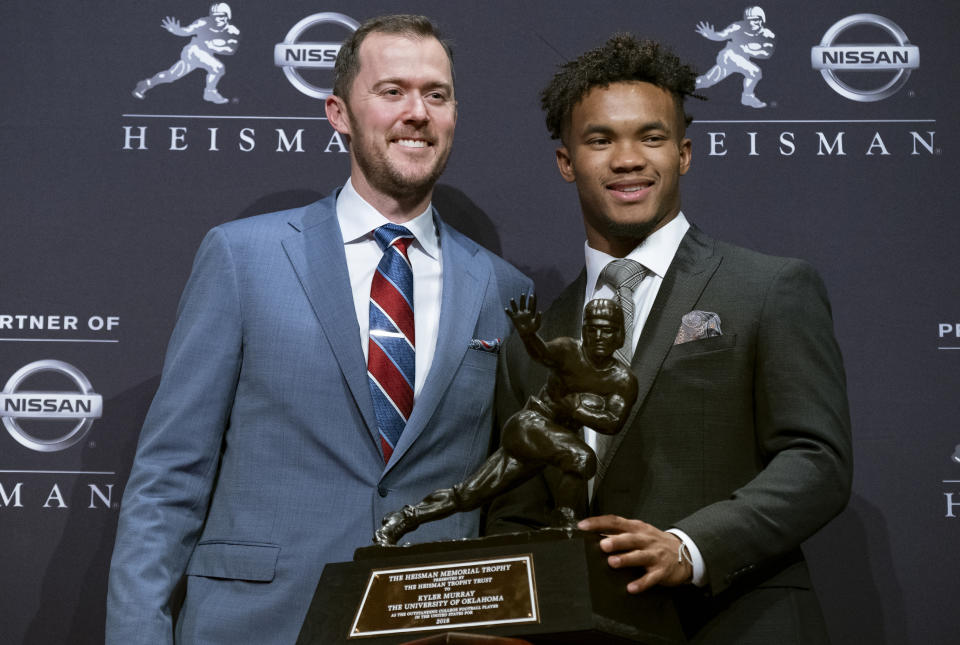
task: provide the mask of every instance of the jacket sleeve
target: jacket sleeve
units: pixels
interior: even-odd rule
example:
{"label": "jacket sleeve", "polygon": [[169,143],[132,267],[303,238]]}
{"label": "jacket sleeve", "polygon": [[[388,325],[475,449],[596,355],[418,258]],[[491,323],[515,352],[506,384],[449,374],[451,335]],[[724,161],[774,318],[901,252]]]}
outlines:
{"label": "jacket sleeve", "polygon": [[160,384],[142,429],[131,474],[124,493],[109,577],[106,628],[107,644],[173,643],[171,598],[181,580],[204,522],[221,454],[221,446],[233,402],[242,356],[242,321],[237,272],[226,236],[220,229],[212,229],[202,243],[180,302],[177,322],[168,347]]}

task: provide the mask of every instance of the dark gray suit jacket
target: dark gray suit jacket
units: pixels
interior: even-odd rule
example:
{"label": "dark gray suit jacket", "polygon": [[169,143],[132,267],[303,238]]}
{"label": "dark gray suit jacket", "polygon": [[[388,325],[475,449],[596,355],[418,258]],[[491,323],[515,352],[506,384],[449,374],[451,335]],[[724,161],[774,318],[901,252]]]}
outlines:
{"label": "dark gray suit jacket", "polygon": [[[695,643],[808,643],[825,641],[823,623],[799,545],[842,510],[848,501],[852,474],[852,454],[845,377],[824,286],[815,271],[803,261],[768,256],[713,240],[693,226],[684,238],[667,273],[635,350],[632,367],[639,381],[639,397],[623,431],[616,436],[604,460],[589,514],[611,513],[686,532],[701,549],[710,582],[704,590],[689,586],[676,590],[676,599],[687,634]],[[558,472],[552,469],[493,502],[488,514],[488,532],[502,532],[545,525]],[[498,415],[501,423],[544,383],[545,369],[529,360],[518,337],[512,336],[505,347],[498,384]],[[562,335],[578,337],[586,279],[583,272],[546,311],[540,334],[546,339]],[[723,335],[673,345],[683,315],[693,309],[718,313]]]}

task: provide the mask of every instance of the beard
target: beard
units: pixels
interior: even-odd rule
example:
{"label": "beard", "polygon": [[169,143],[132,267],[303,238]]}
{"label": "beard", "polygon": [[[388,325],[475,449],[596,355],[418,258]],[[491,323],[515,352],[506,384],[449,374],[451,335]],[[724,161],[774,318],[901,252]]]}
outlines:
{"label": "beard", "polygon": [[353,128],[355,134],[350,142],[350,148],[359,168],[370,185],[384,194],[399,200],[416,200],[428,195],[445,169],[450,152],[449,148],[428,167],[421,165],[409,170],[404,170],[388,157],[385,149],[378,147],[354,123]]}
{"label": "beard", "polygon": [[633,241],[633,245],[639,245],[643,241],[669,218],[668,214],[663,214],[653,218],[640,221],[617,221],[602,212],[590,218],[591,226],[607,240]]}
{"label": "beard", "polygon": [[609,219],[605,219],[605,232],[607,237],[614,239],[626,239],[635,240],[638,244],[646,239],[656,228],[662,220],[662,218],[641,222],[633,222],[623,223],[614,221]]}

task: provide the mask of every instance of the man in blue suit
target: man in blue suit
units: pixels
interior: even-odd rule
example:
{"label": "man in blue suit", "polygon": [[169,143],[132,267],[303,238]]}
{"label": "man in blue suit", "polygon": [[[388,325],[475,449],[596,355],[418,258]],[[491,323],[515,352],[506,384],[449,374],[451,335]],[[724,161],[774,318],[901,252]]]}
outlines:
{"label": "man in blue suit", "polygon": [[[324,564],[351,559],[354,548],[368,543],[386,512],[468,475],[486,458],[492,425],[492,400],[499,342],[510,329],[503,303],[533,286],[520,272],[444,224],[431,207],[432,189],[448,158],[457,114],[450,53],[427,18],[391,15],[367,22],[345,43],[337,60],[334,94],[325,101],[328,120],[350,143],[351,175],[343,189],[306,207],[239,220],[214,228],[203,241],[183,295],[157,395],[147,416],[124,497],[109,580],[107,643],[294,643]],[[404,251],[412,278],[416,368],[410,379],[414,405],[398,437],[385,438],[374,400],[377,386],[369,375],[371,287],[383,253],[373,232],[385,224],[403,225],[413,239]],[[475,512],[425,526],[411,535],[414,542],[477,535],[479,518]],[[178,613],[173,599],[185,578],[185,595]]]}

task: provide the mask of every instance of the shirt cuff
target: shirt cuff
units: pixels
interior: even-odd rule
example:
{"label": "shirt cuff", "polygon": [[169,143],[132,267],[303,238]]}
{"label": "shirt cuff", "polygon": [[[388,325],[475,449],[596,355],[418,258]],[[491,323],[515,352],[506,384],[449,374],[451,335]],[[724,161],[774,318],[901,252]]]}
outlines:
{"label": "shirt cuff", "polygon": [[706,576],[705,563],[701,554],[695,543],[686,533],[679,529],[675,528],[671,528],[666,531],[677,536],[688,550],[692,567],[692,576],[691,583],[697,587],[701,587],[705,586],[707,581]]}

